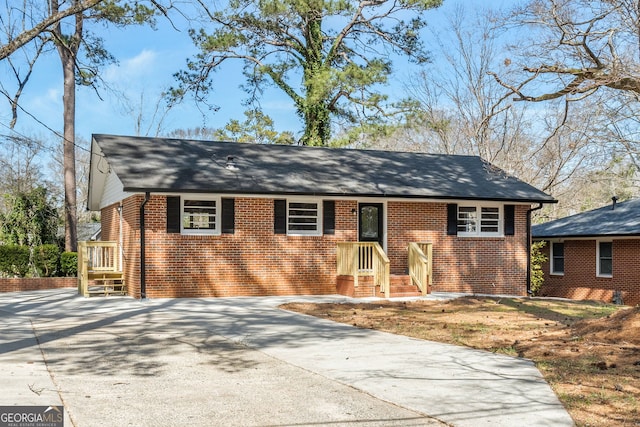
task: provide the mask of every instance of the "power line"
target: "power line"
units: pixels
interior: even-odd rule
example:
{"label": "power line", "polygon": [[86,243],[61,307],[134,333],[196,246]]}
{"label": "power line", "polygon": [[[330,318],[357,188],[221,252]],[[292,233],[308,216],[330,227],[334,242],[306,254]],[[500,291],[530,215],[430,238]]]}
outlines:
{"label": "power line", "polygon": [[[57,131],[52,128],[40,120],[20,106],[18,106],[22,111],[38,123],[55,135],[64,141],[71,142],[75,148],[91,153],[91,150],[83,146],[78,144],[74,141],[70,141]],[[4,127],[14,134],[18,135],[22,138],[35,142],[39,145],[41,149],[49,151],[56,154],[54,147],[48,147],[31,137],[29,137],[14,129],[2,122],[0,122],[0,125]],[[8,134],[3,136],[9,136]]]}
{"label": "power line", "polygon": [[50,152],[53,154],[57,154],[54,148],[46,145],[38,139],[31,137],[29,137],[13,129],[4,123],[0,122],[0,125],[4,127],[15,135],[4,134],[0,134],[2,136],[8,139],[13,136],[17,136],[24,139],[29,141],[37,145],[41,150]]}
{"label": "power line", "polygon": [[38,123],[55,135],[64,141],[71,143],[77,148],[86,151],[90,153],[90,150],[75,143],[75,141],[71,141],[65,138],[63,134],[55,130],[48,125],[26,110],[18,103],[17,107],[26,114]]}

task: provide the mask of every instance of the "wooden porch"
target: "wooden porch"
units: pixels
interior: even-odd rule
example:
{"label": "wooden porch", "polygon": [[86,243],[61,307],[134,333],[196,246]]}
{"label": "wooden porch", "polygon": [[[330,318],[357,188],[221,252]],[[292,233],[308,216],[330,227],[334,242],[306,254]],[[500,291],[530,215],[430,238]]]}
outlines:
{"label": "wooden porch", "polygon": [[126,288],[123,276],[120,249],[117,242],[109,241],[82,241],[78,243],[78,293],[86,297],[93,296],[126,295]]}
{"label": "wooden porch", "polygon": [[408,275],[390,275],[390,261],[381,246],[375,242],[342,242],[337,245],[337,285],[339,293],[352,294],[357,297],[368,296],[381,296],[385,298],[404,296],[411,296],[428,295],[432,281],[432,244],[424,242],[411,242],[408,246]]}

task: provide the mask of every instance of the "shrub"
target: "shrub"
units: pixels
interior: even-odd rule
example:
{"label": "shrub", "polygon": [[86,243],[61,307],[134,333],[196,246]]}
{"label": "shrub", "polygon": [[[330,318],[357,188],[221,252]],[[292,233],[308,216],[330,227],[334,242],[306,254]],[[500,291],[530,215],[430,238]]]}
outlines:
{"label": "shrub", "polygon": [[78,261],[78,257],[77,252],[63,252],[60,257],[60,266],[61,272],[64,276],[68,277],[72,277],[77,276]]}
{"label": "shrub", "polygon": [[10,276],[25,277],[30,268],[30,251],[27,246],[13,245],[0,245],[0,271]]}
{"label": "shrub", "polygon": [[534,296],[539,293],[544,281],[544,274],[542,268],[542,264],[548,260],[547,256],[542,252],[542,248],[546,245],[546,241],[541,241],[537,242],[534,242],[531,247],[531,291]]}
{"label": "shrub", "polygon": [[46,244],[37,247],[34,249],[33,260],[34,265],[38,273],[42,277],[52,277],[56,275],[59,267],[60,257],[60,250],[57,245],[51,244]]}

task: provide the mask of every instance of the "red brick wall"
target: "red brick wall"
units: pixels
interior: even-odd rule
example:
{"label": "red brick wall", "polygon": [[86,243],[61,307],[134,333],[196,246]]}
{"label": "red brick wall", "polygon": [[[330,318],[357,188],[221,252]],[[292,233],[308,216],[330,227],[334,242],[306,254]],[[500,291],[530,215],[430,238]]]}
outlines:
{"label": "red brick wall", "polygon": [[[235,197],[235,233],[216,236],[190,236],[166,233],[166,197],[153,194],[145,209],[146,241],[146,281],[148,297],[257,296],[265,295],[336,294],[336,242],[357,240],[357,215],[351,211],[357,208],[357,201],[336,201],[336,235],[310,236],[274,235],[273,230],[273,199]],[[405,274],[407,262],[407,242],[412,241],[428,241],[434,243],[434,291],[526,294],[526,206],[516,208],[516,236],[484,239],[472,239],[446,235],[446,203],[388,202],[387,207],[387,248],[392,273]],[[137,195],[123,201],[123,246],[127,289],[131,296],[140,297],[140,251],[139,210],[144,196]],[[102,210],[109,225],[103,231],[103,240],[118,240],[116,204]]]}
{"label": "red brick wall", "polygon": [[[139,214],[140,206],[145,197],[137,195],[128,198],[123,201],[121,214],[117,212],[118,204],[114,204],[102,209],[101,214],[102,229],[101,238],[105,241],[120,241],[120,224],[122,224],[122,242],[123,270],[125,282],[128,294],[133,297],[140,298],[140,290],[139,286],[140,280],[140,253]],[[122,221],[120,221],[120,215],[122,215]]]}
{"label": "red brick wall", "polygon": [[[320,236],[297,236],[277,235],[273,233],[273,199],[235,198],[235,233],[216,236],[190,236],[166,233],[166,197],[153,195],[145,207],[146,251],[146,277],[147,297],[257,296],[265,295],[320,294],[335,294],[335,264],[336,242],[356,239],[355,225],[358,218],[350,212],[357,202],[336,202],[336,234]],[[140,297],[140,267],[137,255],[140,251],[139,212],[142,195],[125,199],[123,212],[124,224],[123,228],[125,261],[135,259],[133,263],[125,262],[125,279],[131,296]],[[109,239],[115,240],[109,232]]]}
{"label": "red brick wall", "polygon": [[[549,275],[550,261],[543,265],[544,276],[545,280],[540,293],[543,296],[549,296],[567,298],[579,300],[598,300],[608,302],[612,302],[614,291],[622,291],[624,305],[636,305],[640,304],[640,239],[613,240],[613,272],[612,277],[596,277],[596,240],[564,240],[565,266],[564,275]],[[550,251],[549,242],[542,251],[549,257]]]}
{"label": "red brick wall", "polygon": [[516,206],[515,235],[495,238],[470,238],[447,235],[447,208],[445,203],[388,202],[388,255],[391,261],[391,273],[404,274],[407,266],[407,242],[433,242],[433,291],[521,295],[526,295],[527,248],[526,241],[526,206]]}
{"label": "red brick wall", "polygon": [[77,277],[48,277],[46,278],[0,278],[0,292],[14,292],[40,290],[67,288],[77,288]]}

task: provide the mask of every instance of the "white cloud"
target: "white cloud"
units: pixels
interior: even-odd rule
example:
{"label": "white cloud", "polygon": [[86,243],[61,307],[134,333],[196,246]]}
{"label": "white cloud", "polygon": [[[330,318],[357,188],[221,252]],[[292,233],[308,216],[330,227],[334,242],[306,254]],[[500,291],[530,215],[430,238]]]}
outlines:
{"label": "white cloud", "polygon": [[159,55],[153,50],[144,49],[137,55],[131,58],[121,61],[119,65],[114,65],[108,68],[105,73],[105,79],[108,81],[118,85],[128,85],[134,82],[146,80],[156,67],[156,61]]}

